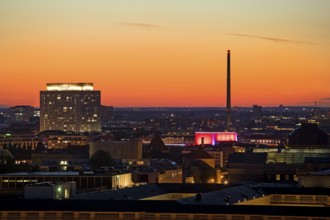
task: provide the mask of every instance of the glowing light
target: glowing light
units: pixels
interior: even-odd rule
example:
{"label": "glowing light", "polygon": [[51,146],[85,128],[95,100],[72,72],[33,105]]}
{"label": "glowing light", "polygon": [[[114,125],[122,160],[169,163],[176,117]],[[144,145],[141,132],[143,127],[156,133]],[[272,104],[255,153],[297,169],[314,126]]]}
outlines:
{"label": "glowing light", "polygon": [[68,162],[66,161],[60,161],[60,165],[68,165]]}
{"label": "glowing light", "polygon": [[47,91],[93,91],[93,84],[91,83],[48,83],[47,86]]}
{"label": "glowing light", "polygon": [[235,132],[195,132],[195,144],[198,145],[204,144],[209,145],[215,145],[219,142],[236,142],[237,140],[237,133]]}

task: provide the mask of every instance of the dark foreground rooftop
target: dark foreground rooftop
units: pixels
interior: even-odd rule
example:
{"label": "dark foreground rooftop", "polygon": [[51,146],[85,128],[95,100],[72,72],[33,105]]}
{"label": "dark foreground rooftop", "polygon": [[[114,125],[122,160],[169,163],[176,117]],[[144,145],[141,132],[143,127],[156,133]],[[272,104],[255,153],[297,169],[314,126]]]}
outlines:
{"label": "dark foreground rooftop", "polygon": [[[269,205],[238,205],[234,203],[223,203],[225,196],[230,195],[232,200],[236,199],[243,195],[247,198],[253,194],[250,193],[257,193],[261,196],[274,194],[291,195],[311,195],[329,198],[330,192],[330,188],[302,188],[290,186],[269,184],[251,184],[231,187],[209,183],[208,187],[203,187],[203,184],[154,184],[138,188],[138,187],[125,190],[116,190],[115,194],[120,196],[111,195],[108,199],[101,198],[99,194],[92,199],[93,194],[89,195],[91,198],[87,200],[79,197],[71,200],[34,200],[12,199],[0,199],[0,211],[57,211],[80,212],[134,212],[157,213],[199,213],[212,214],[259,215],[282,216],[309,216],[330,217],[330,204],[329,199],[323,204],[308,206],[302,203],[294,206],[285,204]],[[143,193],[145,197],[164,193],[202,193],[201,202],[194,197],[178,200],[140,200]],[[120,195],[125,192],[126,196],[125,198]],[[222,202],[217,203],[217,200]],[[135,190],[136,192],[129,192]],[[107,196],[109,192],[106,192]]]}
{"label": "dark foreground rooftop", "polygon": [[132,201],[128,200],[124,201],[112,200],[104,201],[94,200],[93,202],[78,200],[0,200],[0,211],[69,211],[92,212],[137,212],[160,213],[197,213],[220,214],[251,214],[258,215],[291,216],[318,216],[322,217],[329,216],[330,211],[330,207],[306,207],[284,206],[250,206],[246,205],[242,206],[236,205],[216,205],[180,204],[174,201],[150,201],[136,200]]}

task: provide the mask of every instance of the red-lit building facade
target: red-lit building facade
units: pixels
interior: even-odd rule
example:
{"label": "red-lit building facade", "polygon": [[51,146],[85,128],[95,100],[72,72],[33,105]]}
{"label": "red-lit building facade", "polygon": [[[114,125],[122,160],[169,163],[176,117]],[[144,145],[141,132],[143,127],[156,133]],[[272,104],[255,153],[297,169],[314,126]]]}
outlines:
{"label": "red-lit building facade", "polygon": [[235,132],[195,132],[195,144],[198,145],[211,145],[213,146],[221,142],[237,142],[237,133]]}

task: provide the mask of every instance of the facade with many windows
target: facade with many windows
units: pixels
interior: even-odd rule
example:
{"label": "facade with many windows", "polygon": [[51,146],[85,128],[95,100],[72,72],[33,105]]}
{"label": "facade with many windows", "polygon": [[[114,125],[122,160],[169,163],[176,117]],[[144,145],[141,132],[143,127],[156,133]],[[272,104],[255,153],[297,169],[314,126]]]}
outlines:
{"label": "facade with many windows", "polygon": [[47,91],[40,91],[40,131],[49,130],[58,130],[78,132],[101,131],[101,118],[100,91],[93,91],[93,83],[70,83],[66,84],[60,83],[47,83]]}

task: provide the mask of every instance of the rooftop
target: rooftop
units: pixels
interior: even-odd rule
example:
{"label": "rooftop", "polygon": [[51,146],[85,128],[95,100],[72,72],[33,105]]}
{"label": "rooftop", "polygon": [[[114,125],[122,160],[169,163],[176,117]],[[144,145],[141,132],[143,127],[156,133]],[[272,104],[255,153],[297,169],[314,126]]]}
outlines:
{"label": "rooftop", "polygon": [[79,172],[17,172],[15,173],[9,173],[1,174],[1,176],[78,176],[79,174]]}
{"label": "rooftop", "polygon": [[[326,204],[329,204],[328,197],[330,189],[324,188],[300,188],[292,186],[269,184],[271,185],[254,184],[238,186],[227,188],[223,186],[221,191],[219,184],[208,184],[213,186],[189,184],[159,184],[152,184],[141,188],[136,187],[128,189],[112,191],[108,198],[100,198],[91,193],[85,198],[78,197],[73,200],[26,200],[18,199],[16,200],[0,199],[0,210],[7,211],[56,211],[60,210],[74,212],[135,212],[158,213],[178,213],[182,214],[193,213],[198,213],[218,215],[219,214],[224,215],[228,214],[239,215],[251,214],[256,215],[283,216],[308,216],[328,217],[330,209]],[[181,191],[181,193],[189,193],[198,192],[198,189],[213,188],[214,189],[203,193],[200,201],[196,200],[195,197],[180,199],[182,200],[168,200],[164,201],[158,200],[138,200],[140,196],[134,197],[134,193],[122,195],[129,192],[126,190],[140,191],[135,195],[145,195],[145,197],[162,192],[169,193],[176,191]],[[315,198],[326,198],[327,202],[314,205],[296,204],[293,206],[290,204],[280,204],[281,200],[286,199],[282,195],[297,198],[303,200],[307,197],[313,196],[313,203]],[[281,198],[277,195],[273,198],[280,203],[275,205],[265,203],[265,201],[249,205],[238,205],[236,201],[241,200],[244,204],[244,199],[247,201],[254,201],[253,196],[262,199],[267,199],[272,194],[281,194]],[[94,197],[93,202],[88,201]],[[115,194],[119,196],[115,200]],[[230,201],[227,205],[226,200]]]}
{"label": "rooftop", "polygon": [[267,153],[257,153],[247,152],[245,153],[234,153],[229,155],[228,162],[229,164],[234,163],[251,163],[255,164],[258,163],[265,164],[267,159]]}
{"label": "rooftop", "polygon": [[191,151],[189,155],[188,156],[187,155],[188,159],[192,160],[197,159],[213,159],[213,157],[208,153],[202,149],[200,148],[199,148],[196,150]]}
{"label": "rooftop", "polygon": [[92,91],[93,89],[93,83],[47,83],[47,91]]}

